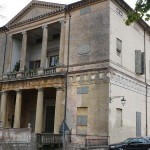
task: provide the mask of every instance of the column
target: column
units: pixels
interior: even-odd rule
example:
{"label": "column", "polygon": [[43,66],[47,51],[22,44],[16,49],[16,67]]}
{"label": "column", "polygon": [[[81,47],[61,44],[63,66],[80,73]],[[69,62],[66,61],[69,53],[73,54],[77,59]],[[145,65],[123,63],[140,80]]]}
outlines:
{"label": "column", "polygon": [[6,121],[6,114],[7,100],[7,92],[3,91],[1,93],[1,120],[3,123],[4,128],[5,127]]}
{"label": "column", "polygon": [[47,49],[48,35],[48,26],[46,25],[44,26],[43,27],[43,37],[42,44],[41,57],[41,63],[40,68],[45,68],[46,67],[46,63]]}
{"label": "column", "polygon": [[54,129],[54,133],[57,134],[59,133],[59,130],[61,125],[64,118],[64,114],[65,104],[65,93],[63,89],[61,88],[57,88],[56,98],[55,113],[55,118]]}
{"label": "column", "polygon": [[59,65],[64,65],[64,56],[65,42],[65,21],[63,21],[65,20],[61,21],[61,28],[60,41],[59,55]]}
{"label": "column", "polygon": [[20,61],[20,71],[24,71],[26,63],[26,57],[27,43],[27,32],[26,31],[22,33],[23,35],[22,44],[21,55],[20,58],[21,56]]}
{"label": "column", "polygon": [[20,90],[18,90],[16,94],[16,98],[15,109],[14,124],[14,128],[20,128],[20,124],[21,114],[21,110],[22,96],[22,91]]}
{"label": "column", "polygon": [[43,105],[44,97],[44,93],[43,89],[38,89],[37,104],[36,109],[36,113],[35,128],[35,133],[42,133],[43,121]]}
{"label": "column", "polygon": [[13,44],[13,40],[12,35],[9,35],[8,38],[7,51],[6,55],[7,54],[4,64],[5,63],[6,64],[6,68],[4,69],[6,69],[5,73],[10,73],[11,71],[11,66],[12,56]]}

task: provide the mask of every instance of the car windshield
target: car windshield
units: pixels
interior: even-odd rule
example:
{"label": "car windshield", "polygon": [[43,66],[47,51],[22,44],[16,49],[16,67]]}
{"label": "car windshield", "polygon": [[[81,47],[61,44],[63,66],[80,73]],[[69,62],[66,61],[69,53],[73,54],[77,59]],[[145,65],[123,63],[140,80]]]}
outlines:
{"label": "car windshield", "polygon": [[121,143],[129,143],[131,140],[131,138],[129,138],[124,141]]}

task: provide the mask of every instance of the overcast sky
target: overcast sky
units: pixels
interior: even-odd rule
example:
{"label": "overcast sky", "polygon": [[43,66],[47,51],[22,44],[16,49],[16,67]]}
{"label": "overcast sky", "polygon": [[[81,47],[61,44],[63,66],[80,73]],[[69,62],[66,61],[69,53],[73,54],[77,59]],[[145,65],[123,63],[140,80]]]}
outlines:
{"label": "overcast sky", "polygon": [[[19,12],[29,3],[32,1],[30,0],[0,0],[0,7],[2,6],[2,8],[0,8],[0,23],[0,27],[4,25],[10,20]],[[66,4],[72,3],[77,1],[79,0],[40,0],[42,1],[53,2],[57,3]],[[125,0],[133,9],[136,1],[136,0]]]}

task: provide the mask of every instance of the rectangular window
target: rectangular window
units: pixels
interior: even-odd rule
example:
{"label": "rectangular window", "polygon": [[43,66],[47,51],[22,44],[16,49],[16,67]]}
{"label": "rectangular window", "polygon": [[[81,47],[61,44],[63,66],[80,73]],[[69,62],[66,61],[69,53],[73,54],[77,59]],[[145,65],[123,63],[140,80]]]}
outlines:
{"label": "rectangular window", "polygon": [[51,56],[50,59],[50,67],[52,67],[58,65],[59,61],[59,56],[57,55],[53,56]]}
{"label": "rectangular window", "polygon": [[116,38],[116,51],[118,56],[121,56],[122,48],[122,41],[120,39]]}
{"label": "rectangular window", "polygon": [[29,69],[34,70],[38,70],[36,69],[40,68],[40,60],[35,60],[37,61],[30,61],[29,64]]}
{"label": "rectangular window", "polygon": [[76,121],[77,127],[77,134],[85,134],[83,135],[87,134],[87,130],[88,118],[88,108],[86,107],[78,107],[77,110],[77,123]]}
{"label": "rectangular window", "polygon": [[117,108],[116,111],[116,127],[122,127],[122,109]]}

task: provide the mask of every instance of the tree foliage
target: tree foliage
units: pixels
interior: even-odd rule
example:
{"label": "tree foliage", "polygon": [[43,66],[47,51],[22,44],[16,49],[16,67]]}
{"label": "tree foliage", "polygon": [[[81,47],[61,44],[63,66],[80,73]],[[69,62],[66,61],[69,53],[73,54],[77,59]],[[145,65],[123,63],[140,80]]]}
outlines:
{"label": "tree foliage", "polygon": [[150,19],[150,0],[137,0],[134,11],[130,11],[127,16],[126,24],[129,25],[134,22],[137,21],[142,18],[146,21],[149,21]]}

